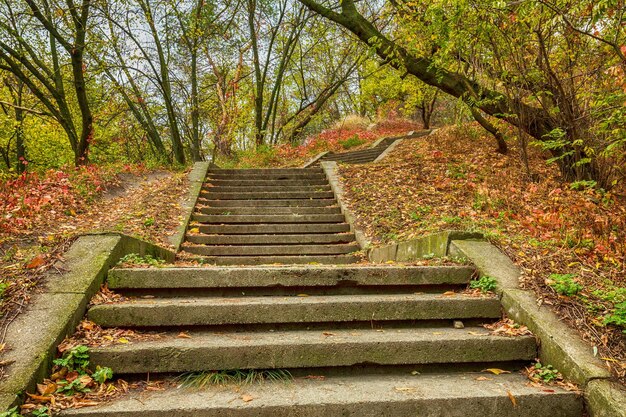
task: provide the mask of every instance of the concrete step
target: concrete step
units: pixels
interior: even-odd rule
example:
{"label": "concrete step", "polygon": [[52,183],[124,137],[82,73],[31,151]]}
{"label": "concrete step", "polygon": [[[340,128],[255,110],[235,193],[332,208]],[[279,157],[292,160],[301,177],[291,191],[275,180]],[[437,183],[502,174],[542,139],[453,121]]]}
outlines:
{"label": "concrete step", "polygon": [[249,169],[212,169],[208,170],[208,175],[217,174],[240,175],[275,175],[292,174],[313,173],[322,174],[324,173],[322,169],[314,169],[292,168],[262,168],[258,169],[253,168]]}
{"label": "concrete step", "polygon": [[187,241],[194,244],[211,245],[280,245],[323,244],[350,243],[355,241],[355,236],[351,233],[342,233],[340,234],[316,234],[294,235],[192,235],[188,234],[186,237]]}
{"label": "concrete step", "polygon": [[338,330],[327,331],[315,330],[262,332],[188,332],[190,338],[176,338],[177,333],[167,333],[155,341],[148,341],[90,349],[90,366],[109,367],[125,374],[192,372],[222,369],[284,369],[338,367],[351,366],[366,363],[370,365],[406,365],[486,363],[533,360],[537,354],[536,342],[533,336],[510,337],[492,335],[481,327],[458,329],[444,327],[438,328],[394,329],[378,330],[374,329]]}
{"label": "concrete step", "polygon": [[295,214],[283,215],[277,214],[273,215],[269,214],[263,215],[217,215],[193,214],[193,220],[200,223],[209,224],[272,224],[276,223],[280,224],[287,223],[295,224],[306,223],[340,223],[345,222],[345,216],[342,214]]}
{"label": "concrete step", "polygon": [[[283,264],[287,265],[298,264],[318,264],[339,265],[355,263],[360,261],[359,257],[352,255],[300,255],[296,256],[288,255],[278,255],[274,256],[230,256],[202,257],[204,264],[221,265],[266,265]],[[183,247],[183,251],[186,249]]]}
{"label": "concrete step", "polygon": [[341,163],[353,164],[360,163],[367,163],[371,162],[376,159],[374,158],[376,157],[370,157],[372,158],[367,157],[369,158],[340,158],[335,160],[336,162]]}
{"label": "concrete step", "polygon": [[215,186],[234,186],[238,187],[245,186],[301,186],[327,185],[328,181],[325,177],[321,179],[294,179],[296,180],[281,179],[269,180],[264,178],[250,179],[236,179],[212,180],[209,183]]}
{"label": "concrete step", "polygon": [[332,191],[323,191],[319,192],[315,191],[311,192],[305,191],[277,192],[226,192],[202,191],[201,194],[204,198],[215,200],[269,200],[292,199],[333,199],[334,195]]}
{"label": "concrete step", "polygon": [[203,191],[208,192],[230,193],[251,192],[288,192],[292,191],[309,192],[331,191],[330,185],[308,185],[286,186],[282,185],[268,186],[248,185],[244,186],[213,186],[212,184],[208,184],[203,187]]}
{"label": "concrete step", "polygon": [[351,244],[337,244],[317,245],[313,244],[307,245],[256,245],[224,246],[190,245],[185,246],[185,251],[196,255],[207,256],[264,256],[287,255],[330,255],[349,254],[357,251],[361,248],[355,243]]}
{"label": "concrete step", "polygon": [[206,182],[212,182],[215,180],[289,180],[327,180],[326,174],[315,172],[316,171],[309,172],[303,169],[301,173],[285,174],[274,174],[270,173],[264,174],[232,173],[234,174],[216,173],[210,173],[207,175]]}
{"label": "concrete step", "polygon": [[348,152],[329,155],[329,158],[335,158],[356,157],[362,157],[376,155],[380,154],[382,152],[380,148],[375,148],[373,149],[369,149],[361,151]]}
{"label": "concrete step", "polygon": [[513,374],[489,375],[482,373],[425,374],[413,375],[403,374],[347,376],[343,377],[297,378],[292,383],[274,382],[244,386],[209,386],[201,390],[173,389],[162,391],[146,391],[132,394],[124,398],[96,406],[62,411],[62,416],[109,417],[293,417],[329,417],[340,416],[363,417],[433,417],[437,416],[456,417],[477,417],[492,416],[525,417],[549,416],[554,417],[581,417],[583,413],[583,400],[575,393],[552,386],[549,391],[542,387],[532,387],[525,376],[517,373]]}
{"label": "concrete step", "polygon": [[103,326],[110,327],[195,326],[201,325],[337,322],[355,322],[413,320],[493,319],[501,316],[501,309],[499,301],[491,297],[476,297],[460,295],[422,294],[391,294],[387,295],[331,295],[300,297],[241,297],[237,298],[201,297],[178,299],[140,299],[121,303],[97,305],[91,308],[88,313],[89,319]]}
{"label": "concrete step", "polygon": [[260,224],[238,225],[200,225],[199,228],[200,233],[207,234],[220,234],[224,235],[233,234],[312,234],[335,233],[345,233],[350,231],[350,227],[347,223],[327,224]]}
{"label": "concrete step", "polygon": [[161,268],[113,269],[108,272],[108,286],[112,289],[152,289],[215,288],[280,287],[381,286],[454,285],[465,285],[469,283],[474,272],[474,268],[469,266],[344,266],[338,267],[314,266],[292,266],[288,267],[245,267]]}
{"label": "concrete step", "polygon": [[323,207],[336,206],[337,202],[334,198],[322,199],[293,199],[271,200],[247,200],[243,199],[237,200],[217,200],[207,199],[203,197],[198,203],[211,207],[291,207]]}
{"label": "concrete step", "polygon": [[304,215],[313,214],[340,214],[342,210],[337,206],[333,207],[244,207],[222,208],[199,207],[199,211],[203,214],[212,215],[262,215],[271,214],[275,215],[294,214]]}

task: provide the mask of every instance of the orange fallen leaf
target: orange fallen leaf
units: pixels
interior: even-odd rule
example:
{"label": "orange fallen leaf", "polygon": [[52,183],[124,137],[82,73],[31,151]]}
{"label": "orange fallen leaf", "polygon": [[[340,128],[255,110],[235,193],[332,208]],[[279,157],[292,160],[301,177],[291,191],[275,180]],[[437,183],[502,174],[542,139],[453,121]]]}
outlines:
{"label": "orange fallen leaf", "polygon": [[510,391],[507,391],[507,394],[513,405],[513,407],[515,407],[517,406],[517,402],[516,399]]}
{"label": "orange fallen leaf", "polygon": [[447,291],[442,294],[445,296],[452,296],[457,294],[453,291]]}
{"label": "orange fallen leaf", "polygon": [[56,384],[52,382],[44,384],[37,384],[37,391],[40,395],[44,396],[48,396],[55,392],[57,388]]}
{"label": "orange fallen leaf", "polygon": [[177,338],[181,338],[188,339],[192,338],[188,333],[184,332],[180,332],[177,336]]}
{"label": "orange fallen leaf", "polygon": [[34,400],[41,402],[54,402],[54,397],[50,396],[46,396],[38,395],[27,393],[28,396]]}
{"label": "orange fallen leaf", "polygon": [[484,377],[485,376],[481,376],[476,378],[475,379],[475,380],[480,381],[485,381],[492,380],[492,378]]}
{"label": "orange fallen leaf", "polygon": [[44,255],[40,254],[33,258],[26,266],[27,269],[34,269],[39,267],[45,264],[45,259]]}
{"label": "orange fallen leaf", "polygon": [[247,402],[249,402],[253,400],[255,398],[249,395],[245,394],[241,396],[242,401]]}

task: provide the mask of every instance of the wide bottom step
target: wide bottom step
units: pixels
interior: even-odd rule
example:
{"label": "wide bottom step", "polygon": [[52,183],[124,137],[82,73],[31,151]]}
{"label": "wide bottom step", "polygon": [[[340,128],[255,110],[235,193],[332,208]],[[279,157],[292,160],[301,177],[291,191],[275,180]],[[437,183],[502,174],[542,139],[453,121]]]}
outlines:
{"label": "wide bottom step", "polygon": [[298,378],[291,382],[273,382],[244,386],[214,386],[203,389],[173,389],[161,392],[147,392],[134,394],[124,399],[94,407],[63,411],[63,416],[117,417],[217,417],[319,417],[342,416],[365,417],[419,417],[444,416],[448,417],[491,416],[524,417],[529,416],[578,417],[582,415],[582,400],[576,394],[553,387],[549,389],[530,387],[525,377],[519,374],[498,375],[469,373],[456,374],[402,375],[379,375],[329,378],[319,377]]}

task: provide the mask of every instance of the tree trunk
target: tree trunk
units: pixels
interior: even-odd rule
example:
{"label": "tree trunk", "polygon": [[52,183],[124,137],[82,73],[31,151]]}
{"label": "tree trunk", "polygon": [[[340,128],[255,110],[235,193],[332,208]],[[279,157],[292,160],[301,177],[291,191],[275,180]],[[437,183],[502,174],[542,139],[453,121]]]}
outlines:
{"label": "tree trunk", "polygon": [[[541,142],[549,140],[550,134],[560,126],[550,119],[543,109],[529,105],[520,98],[492,90],[461,74],[447,70],[438,66],[430,59],[424,56],[414,55],[401,46],[396,44],[384,35],[357,11],[354,0],[342,0],[340,4],[341,12],[339,13],[313,0],[298,0],[312,10],[344,27],[355,35],[364,43],[373,47],[378,56],[395,67],[415,76],[427,84],[435,87],[451,96],[478,103],[477,107],[487,114],[501,119],[520,128],[529,135]],[[593,163],[581,163],[589,159],[583,149],[560,149],[551,151],[557,160],[562,173],[566,179],[599,179],[599,171]]]}
{"label": "tree trunk", "polygon": [[508,152],[508,146],[501,132],[481,114],[479,110],[474,107],[470,107],[471,114],[476,121],[496,139],[497,143],[497,152],[506,155]]}

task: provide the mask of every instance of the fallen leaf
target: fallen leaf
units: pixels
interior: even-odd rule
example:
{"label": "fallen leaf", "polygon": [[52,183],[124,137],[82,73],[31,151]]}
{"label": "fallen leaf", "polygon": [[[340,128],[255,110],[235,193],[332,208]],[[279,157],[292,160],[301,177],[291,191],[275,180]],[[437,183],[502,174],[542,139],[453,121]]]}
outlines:
{"label": "fallen leaf", "polygon": [[481,376],[476,378],[475,379],[475,380],[480,381],[485,381],[492,380],[492,378],[484,377],[485,376]]}
{"label": "fallen leaf", "polygon": [[325,376],[319,375],[309,375],[304,377],[303,378],[303,379],[316,380],[325,380]]}
{"label": "fallen leaf", "polygon": [[188,333],[184,332],[180,332],[177,336],[177,338],[181,338],[188,339],[192,338]]}
{"label": "fallen leaf", "polygon": [[118,339],[117,342],[123,344],[127,344],[131,342],[127,339],[123,337],[122,337]]}
{"label": "fallen leaf", "polygon": [[447,291],[445,292],[441,295],[448,296],[452,296],[457,294],[453,291]]}
{"label": "fallen leaf", "polygon": [[93,385],[94,382],[90,375],[83,375],[79,377],[80,384],[81,383],[84,387],[88,387],[92,385]]}
{"label": "fallen leaf", "polygon": [[334,336],[335,334],[336,333],[328,332],[323,332],[322,334],[325,336]]}
{"label": "fallen leaf", "polygon": [[37,384],[37,390],[40,395],[44,396],[48,396],[55,392],[57,389],[57,385],[52,382],[48,382],[50,383],[41,384]]}
{"label": "fallen leaf", "polygon": [[485,372],[489,372],[496,375],[505,374],[509,374],[512,372],[496,368],[489,368],[482,371]]}
{"label": "fallen leaf", "polygon": [[249,402],[253,400],[255,398],[249,395],[245,394],[241,396],[242,401],[247,402]]}
{"label": "fallen leaf", "polygon": [[27,393],[28,396],[33,399],[40,402],[52,402],[54,401],[54,397],[50,396],[44,396]]}
{"label": "fallen leaf", "polygon": [[64,378],[66,375],[68,371],[68,369],[64,367],[62,369],[57,372],[56,372],[51,375],[51,379],[54,381],[56,381]]}
{"label": "fallen leaf", "polygon": [[513,407],[516,407],[517,405],[517,401],[516,399],[510,391],[507,391],[507,394],[513,405]]}
{"label": "fallen leaf", "polygon": [[37,268],[41,266],[45,263],[45,259],[44,255],[40,254],[33,258],[26,266],[27,269],[33,269]]}
{"label": "fallen leaf", "polygon": [[301,297],[307,297],[310,295],[306,294],[299,294],[296,296]]}

